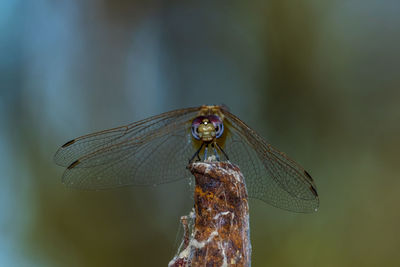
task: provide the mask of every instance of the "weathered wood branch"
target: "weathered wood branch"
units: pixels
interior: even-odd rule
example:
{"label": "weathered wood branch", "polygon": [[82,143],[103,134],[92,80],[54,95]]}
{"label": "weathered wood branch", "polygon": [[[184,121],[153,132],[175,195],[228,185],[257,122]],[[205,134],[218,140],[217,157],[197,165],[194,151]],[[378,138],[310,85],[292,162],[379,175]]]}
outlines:
{"label": "weathered wood branch", "polygon": [[[238,167],[228,162],[197,162],[189,165],[189,169],[195,177],[196,182],[194,196],[195,203],[194,208],[194,214],[182,217],[181,221],[184,227],[184,239],[182,243],[180,251],[168,265],[172,267],[203,266],[251,266],[251,247],[250,238],[248,197],[243,175]],[[192,218],[195,222],[190,234],[189,233],[188,221]]]}

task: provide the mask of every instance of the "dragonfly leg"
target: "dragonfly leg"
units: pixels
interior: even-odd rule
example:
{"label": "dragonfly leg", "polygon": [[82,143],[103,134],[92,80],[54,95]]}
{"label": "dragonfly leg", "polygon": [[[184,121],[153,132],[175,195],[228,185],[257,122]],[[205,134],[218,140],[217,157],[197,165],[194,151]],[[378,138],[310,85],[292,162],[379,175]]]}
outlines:
{"label": "dragonfly leg", "polygon": [[214,143],[211,144],[213,145],[211,145],[214,151],[214,155],[215,155],[217,161],[220,161],[220,158],[218,153],[215,147]]}
{"label": "dragonfly leg", "polygon": [[204,145],[204,144],[203,142],[198,150],[197,150],[189,161],[189,164],[193,162],[194,158],[197,156],[197,157],[199,160],[199,161],[201,160],[199,154],[199,153],[203,147]]}
{"label": "dragonfly leg", "polygon": [[228,156],[222,148],[222,147],[217,144],[219,143],[215,143],[218,149],[223,153],[226,158],[226,160],[230,161],[229,160],[229,157]]}

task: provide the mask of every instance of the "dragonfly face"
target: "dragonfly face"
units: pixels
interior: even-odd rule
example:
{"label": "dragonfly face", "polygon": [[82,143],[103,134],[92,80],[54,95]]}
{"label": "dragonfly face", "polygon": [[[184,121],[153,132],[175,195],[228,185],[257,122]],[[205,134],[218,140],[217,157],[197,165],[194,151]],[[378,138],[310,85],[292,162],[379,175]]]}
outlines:
{"label": "dragonfly face", "polygon": [[249,196],[283,209],[299,212],[313,212],[318,208],[319,200],[315,184],[309,173],[285,154],[274,148],[252,129],[223,106],[201,106],[171,111],[123,126],[86,135],[76,138],[64,144],[57,152],[54,158],[57,164],[66,167],[63,177],[63,182],[71,187],[97,190],[130,185],[152,185],[166,183],[185,178],[191,175],[186,168],[189,159],[206,160],[207,151],[214,154],[217,158],[221,156],[239,166],[244,175]]}
{"label": "dragonfly face", "polygon": [[[217,141],[217,139],[223,139],[222,136],[224,132],[224,127],[223,120],[224,116],[219,106],[202,106],[197,117],[192,121],[191,129],[192,137],[201,143],[199,147],[189,161],[192,162],[196,157],[201,161],[199,154],[204,148],[204,160],[208,159],[207,155],[210,144],[215,157],[219,162],[220,158],[220,152],[224,155],[226,160],[229,160],[228,156],[222,148],[224,141],[222,140]],[[194,142],[194,144],[199,144],[199,142]],[[221,142],[221,145],[217,144]]]}
{"label": "dragonfly face", "polygon": [[208,116],[200,116],[195,118],[192,123],[192,136],[197,140],[201,140],[204,142],[210,142],[214,140],[215,138],[219,138],[222,136],[224,129],[222,120],[217,116],[215,115],[210,115]]}

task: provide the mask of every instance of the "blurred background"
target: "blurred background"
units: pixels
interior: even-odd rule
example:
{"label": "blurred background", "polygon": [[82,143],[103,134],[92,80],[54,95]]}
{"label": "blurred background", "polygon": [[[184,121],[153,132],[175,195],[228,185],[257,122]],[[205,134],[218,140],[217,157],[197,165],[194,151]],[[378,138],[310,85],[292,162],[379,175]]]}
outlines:
{"label": "blurred background", "polygon": [[400,28],[400,1],[353,0],[321,1],[234,1],[224,2],[152,1],[2,0],[0,8],[0,266],[166,266],[175,254],[181,238],[180,216],[188,213],[194,203],[186,180],[150,188],[126,188],[101,192],[80,191],[66,188],[60,181],[64,169],[53,164],[53,156],[60,145],[77,136],[125,124],[173,109],[198,105],[223,103],[276,147],[285,152],[305,167],[315,179],[321,202],[319,212],[312,214],[297,214],[277,209],[256,200],[250,202],[253,266],[399,266],[400,184],[399,173],[400,123]]}

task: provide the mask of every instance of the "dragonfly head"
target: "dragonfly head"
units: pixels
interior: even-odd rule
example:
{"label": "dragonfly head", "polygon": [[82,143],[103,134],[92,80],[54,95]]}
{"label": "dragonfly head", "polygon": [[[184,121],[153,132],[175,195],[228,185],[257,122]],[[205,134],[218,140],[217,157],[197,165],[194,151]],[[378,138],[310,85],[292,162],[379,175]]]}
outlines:
{"label": "dragonfly head", "polygon": [[219,138],[222,134],[224,129],[222,121],[218,116],[214,115],[211,115],[207,116],[199,116],[194,119],[192,123],[192,135],[195,139],[200,140],[204,142],[210,142],[215,138]]}

